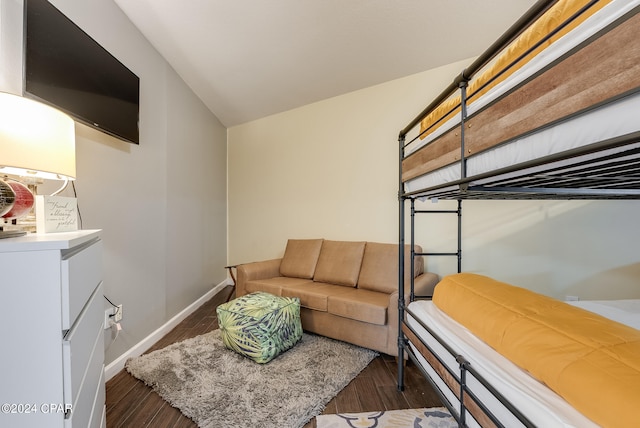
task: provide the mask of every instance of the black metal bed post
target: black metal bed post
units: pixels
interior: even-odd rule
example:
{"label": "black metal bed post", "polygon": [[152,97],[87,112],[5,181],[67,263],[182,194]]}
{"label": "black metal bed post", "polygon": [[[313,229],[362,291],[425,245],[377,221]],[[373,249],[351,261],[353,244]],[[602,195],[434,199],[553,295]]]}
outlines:
{"label": "black metal bed post", "polygon": [[411,244],[410,253],[410,292],[410,300],[411,302],[415,300],[415,285],[414,276],[415,268],[414,270],[415,256],[415,212],[416,214],[415,205],[415,198],[411,198],[410,211],[411,220],[410,229],[410,246]]}
{"label": "black metal bed post", "polygon": [[460,93],[461,116],[460,129],[460,151],[461,175],[461,179],[466,178],[467,174],[466,162],[465,143],[465,126],[467,115],[467,91],[468,81],[464,80],[459,83]]}
{"label": "black metal bed post", "polygon": [[457,242],[457,273],[462,273],[462,199],[457,199],[457,219],[458,217],[457,224],[458,233]]}
{"label": "black metal bed post", "polygon": [[[460,135],[460,148],[461,180],[464,180],[467,176],[467,162],[465,150],[465,127],[467,115],[467,94],[468,80],[463,79],[463,80],[459,82],[460,94],[461,112]],[[462,200],[458,199],[457,213],[458,219],[457,227],[458,231],[457,242],[457,272],[460,273],[462,266]]]}
{"label": "black metal bed post", "polygon": [[455,358],[459,361],[460,375],[459,401],[459,415],[460,419],[459,422],[459,426],[466,427],[466,410],[465,401],[466,381],[466,377],[467,373],[465,364],[461,361],[459,356]]}
{"label": "black metal bed post", "polygon": [[404,340],[402,328],[404,317],[404,248],[405,234],[404,230],[405,226],[404,222],[405,210],[404,206],[405,202],[403,194],[404,190],[402,175],[402,161],[404,157],[404,153],[405,135],[401,133],[399,137],[398,191],[399,213],[399,233],[398,258],[399,262],[398,269],[398,357],[397,363],[398,365],[398,372],[397,387],[399,391],[404,391]]}

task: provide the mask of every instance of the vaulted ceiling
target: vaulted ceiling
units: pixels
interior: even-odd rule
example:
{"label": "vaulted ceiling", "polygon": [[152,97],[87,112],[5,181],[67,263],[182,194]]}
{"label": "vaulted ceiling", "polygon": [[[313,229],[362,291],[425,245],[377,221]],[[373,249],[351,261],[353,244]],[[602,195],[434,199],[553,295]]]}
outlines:
{"label": "vaulted ceiling", "polygon": [[225,126],[229,127],[314,102],[423,71],[480,54],[533,4],[533,0],[188,0],[114,0],[118,5],[183,79]]}

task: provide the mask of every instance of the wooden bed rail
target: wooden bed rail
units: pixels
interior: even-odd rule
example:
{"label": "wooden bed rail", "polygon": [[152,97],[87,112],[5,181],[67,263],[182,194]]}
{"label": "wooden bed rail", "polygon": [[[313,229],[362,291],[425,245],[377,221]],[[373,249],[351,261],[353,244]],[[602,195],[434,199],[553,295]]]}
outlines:
{"label": "wooden bed rail", "polygon": [[[466,413],[465,410],[469,406],[469,411],[482,427],[493,428],[498,426],[490,418],[485,415],[476,401],[465,393],[465,386],[463,381],[450,372],[429,348],[423,344],[410,328],[405,324],[403,327],[404,334],[444,382],[451,392],[453,392],[463,405],[460,409],[453,408],[453,404],[449,403],[444,395],[433,381],[431,381],[432,385],[437,392],[441,399],[447,406],[456,420],[460,422],[460,425],[465,426]],[[413,361],[415,357],[410,349],[407,349],[408,354]],[[458,360],[462,364],[465,362]],[[425,372],[423,375],[428,376]],[[414,361],[418,366],[418,362]]]}
{"label": "wooden bed rail", "polygon": [[476,73],[485,66],[503,49],[510,43],[533,22],[560,0],[539,0],[497,40],[467,68],[463,70],[447,88],[431,103],[403,129],[399,132],[399,139],[404,139],[408,132],[418,124],[427,114],[451,95],[457,90],[463,82],[468,82],[473,76]]}
{"label": "wooden bed rail", "polygon": [[640,25],[640,16],[634,15],[618,22],[608,31],[595,40],[556,61],[553,67],[541,70],[538,74],[472,116],[463,115],[464,123],[445,132],[436,139],[402,159],[402,178],[405,182],[442,167],[452,164],[500,145],[582,114],[597,106],[601,106],[636,93],[640,90],[640,41],[637,36],[637,30]]}
{"label": "wooden bed rail", "polygon": [[[491,199],[487,192],[492,186],[499,185],[503,181],[513,181],[512,174],[519,173],[519,176],[526,177],[530,170],[537,170],[546,167],[545,173],[549,176],[554,176],[556,171],[562,172],[563,162],[581,155],[588,155],[609,150],[622,145],[631,145],[636,142],[640,141],[640,132],[635,132],[630,134],[592,144],[588,146],[572,149],[494,170],[426,188],[404,193],[404,197],[412,199],[419,198],[425,194],[433,195],[441,199],[449,199],[448,193],[454,194],[451,199],[465,199],[465,195],[472,196],[478,184],[481,183],[483,193],[482,198]],[[605,188],[601,189],[590,189],[586,186],[580,191],[574,188],[566,191],[562,187],[550,188],[545,189],[551,199],[606,199],[615,194],[626,199],[640,199],[640,188],[637,184],[627,189],[609,190]],[[584,171],[588,172],[590,163],[597,162],[599,158],[584,162]],[[539,199],[545,199],[542,191],[535,195]],[[520,185],[518,192],[526,192],[525,188]],[[629,171],[625,171],[628,176],[633,174]],[[511,199],[519,199],[512,194]],[[533,199],[532,195],[524,199]],[[529,190],[536,191],[535,187]]]}
{"label": "wooden bed rail", "polygon": [[[467,411],[482,428],[500,428],[505,426],[482,402],[468,386],[467,381],[467,375],[470,374],[508,410],[525,427],[535,427],[535,425],[478,373],[474,369],[465,357],[456,353],[434,332],[420,320],[414,316],[413,318],[439,343],[443,346],[450,355],[455,358],[459,366],[459,374],[454,373],[436,354],[431,347],[421,340],[411,326],[402,322],[402,332],[406,338],[405,345],[408,356],[420,369],[432,385],[445,405],[461,427],[466,427]],[[415,354],[409,345],[411,343],[437,374],[460,403],[460,407],[456,408],[449,401],[436,383],[422,367]],[[407,313],[411,314],[410,309],[404,309]]]}

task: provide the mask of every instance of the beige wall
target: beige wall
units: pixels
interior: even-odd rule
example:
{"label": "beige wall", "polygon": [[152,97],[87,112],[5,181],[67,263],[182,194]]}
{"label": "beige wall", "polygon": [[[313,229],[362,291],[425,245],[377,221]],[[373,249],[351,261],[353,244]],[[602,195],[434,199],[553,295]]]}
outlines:
{"label": "beige wall", "polygon": [[397,138],[399,130],[422,108],[425,101],[437,94],[467,62],[466,61],[326,100],[231,128],[228,132],[229,174],[228,188],[229,214],[229,262],[237,263],[280,256],[288,238],[323,237],[327,239],[367,240],[385,242],[397,242]]}
{"label": "beige wall", "polygon": [[[314,238],[397,242],[397,135],[400,130],[470,62],[465,61],[330,99],[231,128],[228,132],[228,206],[229,212],[228,243],[229,263],[238,263],[281,257],[288,238]],[[640,232],[634,225],[640,211],[640,203],[635,201],[602,202],[468,201],[463,204],[463,270],[481,273],[556,297],[575,295],[581,298],[640,298],[640,257],[637,251]],[[456,217],[437,216],[420,220],[416,241],[429,251],[456,251]],[[426,262],[429,269],[442,275],[456,272],[455,258],[429,257]],[[455,208],[455,202],[441,202],[436,206],[426,203],[429,208]]]}

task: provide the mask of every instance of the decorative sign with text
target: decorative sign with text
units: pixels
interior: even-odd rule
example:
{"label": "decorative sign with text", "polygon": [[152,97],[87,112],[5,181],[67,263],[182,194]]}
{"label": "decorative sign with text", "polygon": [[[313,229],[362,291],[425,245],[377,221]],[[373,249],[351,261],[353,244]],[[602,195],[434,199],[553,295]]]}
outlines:
{"label": "decorative sign with text", "polygon": [[68,197],[50,196],[38,195],[36,198],[36,221],[37,233],[49,233],[73,231],[78,230],[77,198]]}

